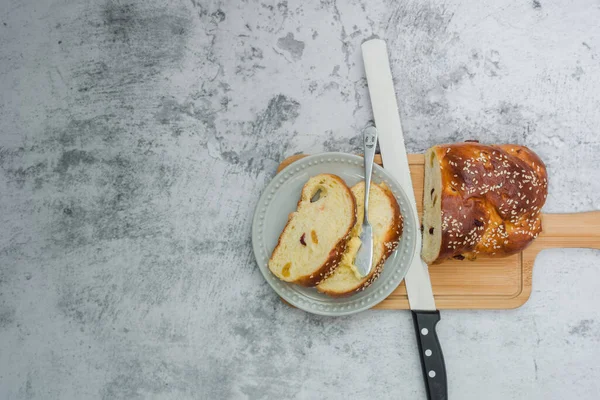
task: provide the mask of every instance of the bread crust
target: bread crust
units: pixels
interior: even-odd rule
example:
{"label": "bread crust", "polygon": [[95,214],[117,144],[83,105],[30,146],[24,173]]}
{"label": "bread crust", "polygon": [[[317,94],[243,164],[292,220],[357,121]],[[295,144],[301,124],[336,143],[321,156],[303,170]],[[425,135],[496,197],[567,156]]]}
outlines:
{"label": "bread crust", "polygon": [[477,143],[460,143],[434,146],[433,149],[440,165],[442,181],[441,205],[442,211],[442,241],[439,253],[434,263],[438,263],[449,258],[461,258],[473,259],[480,255],[495,257],[509,256],[521,252],[543,231],[540,213],[547,196],[548,177],[545,165],[537,155],[524,146],[512,145],[485,145]]}
{"label": "bread crust", "polygon": [[393,208],[393,216],[392,229],[386,233],[384,242],[385,244],[385,250],[377,265],[373,266],[370,274],[366,276],[355,286],[346,291],[342,292],[337,291],[327,290],[317,287],[317,290],[332,297],[347,297],[363,290],[364,290],[374,282],[380,275],[382,273],[385,262],[398,246],[403,230],[403,218],[397,201],[391,190],[385,185],[379,185],[390,200]]}
{"label": "bread crust", "polygon": [[[310,287],[315,286],[324,279],[331,275],[340,262],[345,251],[349,240],[351,231],[356,223],[357,216],[356,203],[355,199],[350,189],[342,178],[333,174],[319,174],[328,176],[333,179],[338,181],[347,192],[352,202],[354,211],[351,222],[348,229],[345,234],[336,244],[330,252],[328,257],[322,265],[312,274],[302,276],[290,282],[303,286]],[[281,243],[281,239],[289,226],[293,213],[288,216],[288,221],[279,237],[278,243],[271,254],[271,260],[279,247]],[[306,187],[304,187],[297,205],[297,209],[303,201],[310,200],[313,194],[309,193]]]}

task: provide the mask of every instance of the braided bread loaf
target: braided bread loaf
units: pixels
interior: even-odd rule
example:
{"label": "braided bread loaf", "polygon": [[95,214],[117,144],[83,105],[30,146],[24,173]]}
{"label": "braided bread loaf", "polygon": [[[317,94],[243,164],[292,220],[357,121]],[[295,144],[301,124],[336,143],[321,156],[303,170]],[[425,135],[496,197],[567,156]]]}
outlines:
{"label": "braided bread loaf", "polygon": [[428,263],[440,262],[449,258],[474,259],[479,255],[498,257],[507,256],[520,252],[530,244],[542,230],[540,212],[546,200],[548,183],[545,165],[538,156],[526,147],[515,145],[483,145],[476,142],[434,146],[427,151],[425,157],[425,172],[422,258]]}

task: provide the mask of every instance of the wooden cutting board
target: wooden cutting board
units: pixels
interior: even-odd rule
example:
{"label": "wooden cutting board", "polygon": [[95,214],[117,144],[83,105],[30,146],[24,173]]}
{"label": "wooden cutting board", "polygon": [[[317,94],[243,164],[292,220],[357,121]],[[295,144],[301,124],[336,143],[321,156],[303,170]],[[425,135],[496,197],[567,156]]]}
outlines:
{"label": "wooden cutting board", "polygon": [[[600,249],[600,211],[569,214],[542,214],[543,231],[537,239],[520,254],[504,258],[481,258],[475,261],[466,261],[451,260],[428,267],[437,307],[441,309],[507,309],[519,307],[527,301],[530,295],[532,286],[532,272],[535,259],[541,250],[553,248],[587,248]],[[423,199],[424,168],[424,156],[420,154],[413,154],[408,156],[416,199]],[[373,308],[380,309],[408,309],[409,307],[404,281],[390,296]],[[284,160],[278,168],[278,172],[287,166],[306,155],[295,155]],[[422,201],[416,201],[420,218],[422,214]],[[381,166],[381,159],[378,154],[374,160]]]}

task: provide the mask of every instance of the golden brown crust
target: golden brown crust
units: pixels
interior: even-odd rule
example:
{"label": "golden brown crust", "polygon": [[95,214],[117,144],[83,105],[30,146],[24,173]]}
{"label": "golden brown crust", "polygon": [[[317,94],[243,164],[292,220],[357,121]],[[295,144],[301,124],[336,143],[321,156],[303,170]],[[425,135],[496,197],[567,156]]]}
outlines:
{"label": "golden brown crust", "polygon": [[392,226],[395,228],[388,231],[384,241],[386,249],[377,265],[373,267],[371,272],[368,276],[364,277],[360,284],[356,287],[346,292],[340,292],[328,290],[324,290],[318,287],[317,290],[332,297],[340,298],[347,297],[365,289],[373,283],[380,275],[382,271],[386,260],[396,249],[403,231],[403,218],[399,206],[395,197],[386,185],[382,184],[380,186],[388,197],[394,210],[393,213],[394,213]]}
{"label": "golden brown crust", "polygon": [[477,143],[461,143],[448,145],[440,145],[433,148],[440,164],[442,184],[442,242],[436,263],[452,257],[473,259],[480,255],[499,257],[515,254],[526,248],[538,235],[542,230],[540,212],[546,200],[548,180],[545,166],[538,156],[526,147],[515,145],[485,145]]}
{"label": "golden brown crust", "polygon": [[[329,256],[319,269],[312,274],[300,277],[292,282],[303,286],[311,287],[315,286],[324,279],[331,275],[331,274],[339,264],[344,253],[350,237],[350,233],[356,222],[356,201],[350,189],[342,178],[333,174],[320,174],[328,176],[340,182],[343,188],[347,191],[352,202],[354,211],[351,223],[345,235],[339,240],[334,248],[330,251]],[[279,237],[278,242],[271,255],[271,259],[280,245],[283,234],[288,228],[293,213],[288,216],[288,221]],[[297,205],[297,208],[303,200],[310,200],[313,194],[309,193],[306,187],[304,187]]]}

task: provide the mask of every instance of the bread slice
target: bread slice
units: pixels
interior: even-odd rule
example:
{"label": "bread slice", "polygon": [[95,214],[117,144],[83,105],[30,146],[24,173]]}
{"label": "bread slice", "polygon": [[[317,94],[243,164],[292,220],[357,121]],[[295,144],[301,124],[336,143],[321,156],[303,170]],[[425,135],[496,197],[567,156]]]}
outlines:
{"label": "bread slice", "polygon": [[354,263],[357,253],[361,245],[360,234],[362,230],[362,224],[364,212],[364,200],[365,184],[363,180],[351,188],[357,204],[357,221],[352,231],[348,247],[343,256],[340,264],[330,277],[326,279],[317,286],[318,291],[335,297],[349,295],[366,288],[377,279],[382,271],[385,261],[396,248],[402,233],[403,222],[399,206],[394,196],[385,184],[376,184],[372,183],[369,195],[369,220],[373,228],[374,244],[373,267],[369,275],[361,277]]}
{"label": "bread slice", "polygon": [[440,164],[434,148],[430,148],[426,153],[425,158],[425,167],[423,209],[424,210],[422,222],[423,228],[422,240],[423,240],[421,255],[423,260],[429,264],[437,260],[442,244],[442,197],[443,191]]}
{"label": "bread slice", "polygon": [[291,214],[268,263],[269,268],[273,274],[283,281],[290,282],[305,286],[314,286],[324,279],[338,266],[350,238],[350,233],[356,222],[356,205],[354,197],[350,189],[340,177],[330,174],[320,174],[309,179],[303,188],[297,210]]}

